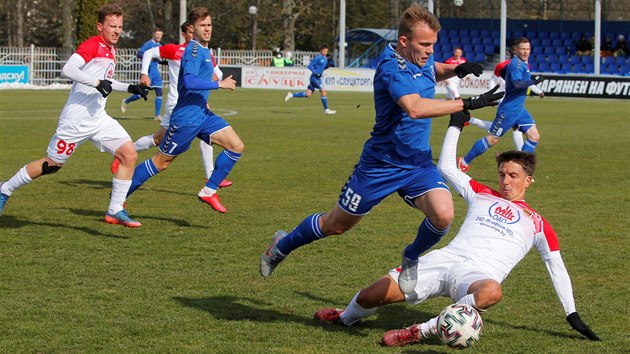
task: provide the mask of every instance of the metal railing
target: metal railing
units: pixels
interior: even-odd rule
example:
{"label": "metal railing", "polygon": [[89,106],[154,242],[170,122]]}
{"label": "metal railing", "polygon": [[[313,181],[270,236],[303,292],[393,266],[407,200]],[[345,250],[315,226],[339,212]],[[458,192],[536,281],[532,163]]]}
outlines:
{"label": "metal railing", "polygon": [[[73,50],[66,50],[62,48],[46,47],[37,47],[33,45],[29,47],[6,47],[0,46],[0,65],[29,65],[29,83],[35,85],[42,86],[54,84],[68,84],[72,82],[62,75],[61,71],[67,60],[74,52]],[[224,66],[242,67],[247,66],[271,66],[273,55],[272,50],[224,50],[218,48],[213,51],[219,67]],[[115,76],[116,80],[127,83],[136,83],[139,79],[139,75],[141,68],[141,61],[136,57],[137,49],[129,48],[117,48],[117,59]],[[318,52],[295,51],[293,55],[294,67],[305,67]],[[164,82],[168,83],[168,68],[164,65],[159,66]]]}

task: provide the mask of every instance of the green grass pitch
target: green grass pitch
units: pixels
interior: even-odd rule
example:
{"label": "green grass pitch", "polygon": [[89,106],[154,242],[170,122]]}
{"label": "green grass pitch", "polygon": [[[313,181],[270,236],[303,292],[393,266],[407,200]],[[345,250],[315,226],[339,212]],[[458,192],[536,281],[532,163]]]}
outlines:
{"label": "green grass pitch", "polygon": [[[357,328],[322,327],[311,318],[320,307],[344,307],[354,294],[398,264],[402,248],[412,240],[422,216],[395,196],[388,198],[349,233],[317,242],[294,252],[268,280],[258,274],[259,257],[276,229],[292,229],[309,213],[330,211],[359,154],[375,120],[371,93],[329,93],[329,102],[336,116],[325,116],[318,96],[283,102],[285,91],[240,90],[212,93],[210,102],[218,114],[237,113],[225,116],[245,142],[245,152],[229,177],[235,185],[219,192],[228,213],[222,216],[195,198],[204,181],[197,143],[167,170],[149,181],[128,200],[129,213],[144,224],[140,229],[128,229],[103,223],[111,186],[110,155],[98,152],[90,142],[80,147],[59,173],[41,178],[14,193],[0,219],[0,352],[49,352],[348,353],[451,352],[436,340],[400,349],[380,347],[379,341],[384,331],[427,320],[451,301],[436,298],[414,307],[402,303],[384,308]],[[543,264],[533,250],[504,281],[504,300],[483,315],[486,327],[475,352],[492,353],[585,353],[626,352],[630,350],[628,308],[630,297],[629,256],[630,168],[630,101],[544,98],[529,98],[526,105],[537,121],[542,138],[537,151],[539,166],[527,201],[550,221],[559,235],[563,257],[572,279],[577,307],[584,321],[603,338],[602,342],[589,342],[569,327]],[[68,91],[0,91],[0,180],[6,180],[27,162],[43,157]],[[154,95],[149,102],[133,102],[124,116],[118,109],[123,93],[113,93],[108,100],[108,112],[120,121],[134,139],[152,132],[157,126],[152,117]],[[469,174],[484,183],[496,186],[495,152],[513,148],[509,134],[496,147],[475,161]],[[448,119],[434,119],[432,140],[437,158]],[[484,132],[474,127],[465,128],[459,150],[463,154]],[[465,203],[455,195],[456,217],[452,230],[457,230],[465,213]],[[480,118],[493,119],[494,107],[474,112]],[[140,152],[138,162],[149,158],[156,150]],[[451,231],[440,245],[454,237]]]}

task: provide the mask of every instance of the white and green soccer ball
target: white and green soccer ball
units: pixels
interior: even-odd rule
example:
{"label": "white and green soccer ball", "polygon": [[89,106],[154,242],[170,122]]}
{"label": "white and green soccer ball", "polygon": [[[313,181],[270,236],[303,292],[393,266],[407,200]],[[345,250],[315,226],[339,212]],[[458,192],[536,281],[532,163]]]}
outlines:
{"label": "white and green soccer ball", "polygon": [[451,304],[441,311],[437,324],[438,336],[442,342],[452,348],[463,349],[476,344],[478,342],[483,326],[483,322],[479,313],[471,306],[463,304]]}

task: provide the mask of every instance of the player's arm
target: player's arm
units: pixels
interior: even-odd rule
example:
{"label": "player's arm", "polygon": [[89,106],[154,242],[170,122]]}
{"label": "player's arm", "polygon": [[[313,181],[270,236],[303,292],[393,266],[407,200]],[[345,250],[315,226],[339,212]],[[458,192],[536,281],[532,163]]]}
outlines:
{"label": "player's arm", "polygon": [[544,92],[536,85],[532,85],[528,87],[534,94],[539,96],[540,98],[544,98]]}
{"label": "player's arm", "polygon": [[451,78],[456,76],[455,69],[458,66],[455,64],[449,64],[437,62],[435,62],[436,76],[436,81],[440,82]]}
{"label": "player's arm", "polygon": [[478,77],[483,73],[483,67],[481,64],[474,62],[465,62],[461,64],[457,65],[453,64],[447,64],[435,62],[436,72],[436,77],[437,81],[441,81],[449,78],[455,76],[459,78],[463,78],[468,75],[472,74]]}
{"label": "player's arm", "polygon": [[142,58],[141,75],[140,82],[146,86],[150,86],[151,82],[149,72],[150,67],[153,60],[162,60],[160,53],[160,47],[154,47],[143,52]]}
{"label": "player's arm", "polygon": [[545,264],[548,273],[550,277],[557,295],[565,311],[566,319],[572,327],[583,335],[592,340],[601,340],[581,319],[576,309],[571,280],[560,253],[556,236],[554,231],[548,223],[543,220],[543,232],[536,235],[536,246]]}
{"label": "player's arm", "polygon": [[94,78],[88,75],[81,70],[86,63],[86,61],[83,56],[75,52],[68,60],[65,64],[62,70],[62,74],[73,81],[80,83],[87,86],[94,87],[98,87],[100,80]]}
{"label": "player's arm", "polygon": [[460,194],[467,200],[475,194],[470,185],[471,177],[459,170],[456,163],[457,150],[457,146],[461,131],[466,121],[470,120],[470,114],[467,112],[458,112],[451,115],[448,128],[446,133],[444,139],[437,166],[438,170],[442,175],[456,190]]}

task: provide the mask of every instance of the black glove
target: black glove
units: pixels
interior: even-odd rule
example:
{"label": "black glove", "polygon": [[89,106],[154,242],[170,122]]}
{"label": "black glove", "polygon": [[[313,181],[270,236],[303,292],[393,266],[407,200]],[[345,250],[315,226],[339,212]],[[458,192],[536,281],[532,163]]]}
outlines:
{"label": "black glove", "polygon": [[459,78],[463,78],[469,74],[473,74],[478,77],[483,73],[483,68],[481,64],[473,62],[467,62],[457,65],[454,70],[456,74]]}
{"label": "black glove", "polygon": [[532,84],[536,85],[544,80],[544,79],[543,75],[538,74],[530,78],[535,82]]}
{"label": "black glove", "polygon": [[488,106],[493,106],[499,104],[496,101],[504,96],[505,92],[494,93],[498,90],[499,86],[497,84],[494,88],[480,95],[467,98],[468,99],[463,99],[464,105],[464,110],[472,110],[482,108]]}
{"label": "black glove", "polygon": [[449,126],[453,126],[457,128],[461,131],[468,121],[470,120],[471,116],[469,112],[465,110],[464,111],[456,112],[451,114],[450,117]]}
{"label": "black glove", "polygon": [[143,85],[139,84],[141,85],[129,85],[128,90],[128,92],[133,94],[137,94],[143,97],[144,100],[147,101],[148,91],[153,89],[151,87]]}
{"label": "black glove", "polygon": [[106,98],[112,91],[112,85],[111,81],[107,80],[100,80],[98,86],[96,86],[97,91],[101,94],[103,98]]}
{"label": "black glove", "polygon": [[591,340],[596,341],[600,340],[599,336],[592,331],[581,319],[577,312],[573,312],[566,317],[567,322],[571,325],[571,327],[585,336]]}

